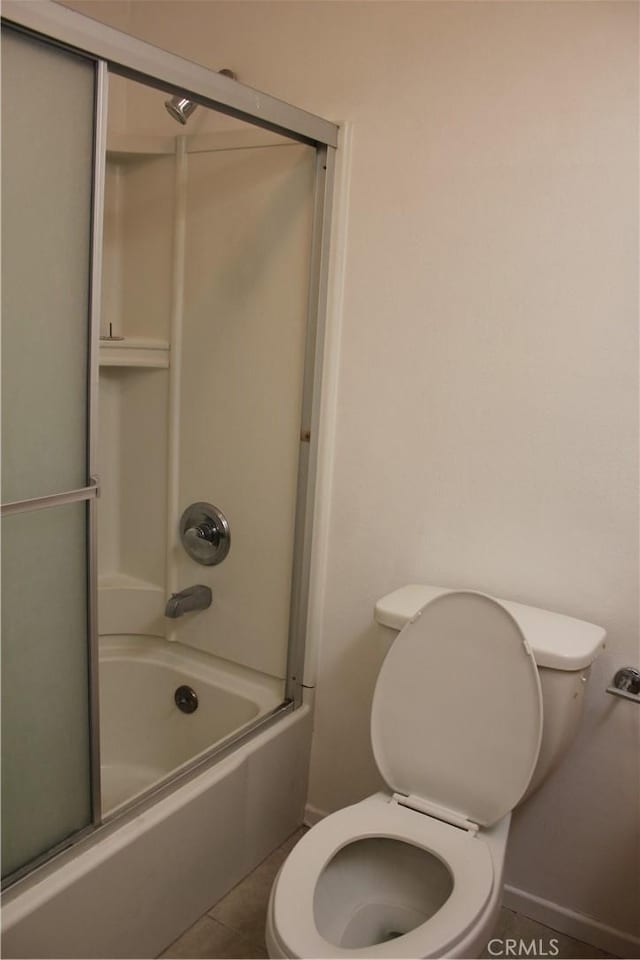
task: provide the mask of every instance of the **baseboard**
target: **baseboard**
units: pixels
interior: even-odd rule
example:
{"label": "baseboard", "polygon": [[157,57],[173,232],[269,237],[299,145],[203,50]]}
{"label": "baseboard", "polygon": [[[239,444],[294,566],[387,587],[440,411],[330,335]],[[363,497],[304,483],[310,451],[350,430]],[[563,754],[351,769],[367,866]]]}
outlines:
{"label": "baseboard", "polygon": [[327,816],[327,812],[319,809],[311,804],[306,804],[304,812],[304,816],[303,823],[307,826],[312,827],[326,816]]}
{"label": "baseboard", "polygon": [[623,932],[584,915],[511,886],[505,884],[503,900],[504,906],[562,933],[587,943],[616,956],[633,959],[640,957],[640,938]]}

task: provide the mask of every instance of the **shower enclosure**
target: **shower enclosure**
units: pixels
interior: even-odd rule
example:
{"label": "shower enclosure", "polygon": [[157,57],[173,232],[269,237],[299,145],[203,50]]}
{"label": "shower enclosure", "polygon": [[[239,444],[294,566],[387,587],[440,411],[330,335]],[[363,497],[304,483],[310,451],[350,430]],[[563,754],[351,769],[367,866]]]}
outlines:
{"label": "shower enclosure", "polygon": [[2,59],[3,293],[3,420],[2,873],[9,885],[78,841],[86,842],[255,738],[301,706],[332,177],[337,130],[334,125],[242,85],[230,76],[198,67],[43,0],[25,4],[8,0],[3,5]]}

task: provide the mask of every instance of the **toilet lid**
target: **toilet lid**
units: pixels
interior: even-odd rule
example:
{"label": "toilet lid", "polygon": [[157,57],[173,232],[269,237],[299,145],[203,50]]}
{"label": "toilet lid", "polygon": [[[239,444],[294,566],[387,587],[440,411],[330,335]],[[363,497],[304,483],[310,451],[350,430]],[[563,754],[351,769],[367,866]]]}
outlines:
{"label": "toilet lid", "polygon": [[377,765],[384,779],[393,790],[445,808],[481,825],[492,825],[513,808],[527,789],[538,757],[542,731],[542,698],[536,662],[516,621],[497,601],[478,593],[455,591],[432,600],[400,632],[382,665],[375,690],[371,718],[372,745]]}

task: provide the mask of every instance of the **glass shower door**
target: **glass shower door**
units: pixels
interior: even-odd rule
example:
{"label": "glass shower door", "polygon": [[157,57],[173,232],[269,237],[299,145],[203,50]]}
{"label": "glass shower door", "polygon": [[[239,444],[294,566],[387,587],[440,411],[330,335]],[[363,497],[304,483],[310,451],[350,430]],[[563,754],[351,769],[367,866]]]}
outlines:
{"label": "glass shower door", "polygon": [[[315,116],[114,31],[97,31],[91,21],[55,4],[25,4],[9,0],[3,5],[2,66],[3,309],[2,354],[2,448],[3,620],[2,731],[3,877],[9,883],[104,820],[124,814],[141,792],[198,767],[300,705],[309,568],[331,189],[337,127]],[[145,728],[135,713],[140,697],[123,698],[114,656],[144,651],[164,654],[175,669],[157,699],[159,714],[177,732],[172,753],[154,714]],[[234,548],[222,569],[198,566],[182,547],[179,521],[190,505],[209,499],[228,512]],[[165,110],[167,95],[183,81],[200,105],[186,132]],[[182,710],[185,667],[193,668],[199,710]],[[215,603],[190,612],[180,603],[204,587],[215,592]],[[147,750],[149,729],[162,749],[157,763]],[[111,116],[106,111],[108,74],[114,83]],[[101,299],[104,324],[99,337],[98,317]]]}
{"label": "glass shower door", "polygon": [[88,415],[91,216],[96,63],[4,27],[2,40],[2,616],[2,876],[11,875],[92,822],[88,628],[88,518],[92,493],[88,473]]}
{"label": "glass shower door", "polygon": [[[145,791],[197,763],[291,706],[301,682],[290,656],[290,637],[302,633],[290,615],[294,579],[301,562],[296,553],[296,521],[303,513],[299,493],[310,442],[310,419],[303,409],[305,372],[312,336],[309,315],[318,152],[315,146],[198,105],[185,128],[166,108],[168,93],[111,72],[105,188],[103,303],[99,375],[100,388],[98,585],[100,666],[100,714],[103,817],[115,816]],[[181,537],[181,525],[197,530],[198,521],[182,521],[205,509],[222,512],[230,530],[230,550],[210,564]],[[205,602],[184,609],[185,593],[188,603],[196,594]],[[185,711],[185,690],[194,709]]]}

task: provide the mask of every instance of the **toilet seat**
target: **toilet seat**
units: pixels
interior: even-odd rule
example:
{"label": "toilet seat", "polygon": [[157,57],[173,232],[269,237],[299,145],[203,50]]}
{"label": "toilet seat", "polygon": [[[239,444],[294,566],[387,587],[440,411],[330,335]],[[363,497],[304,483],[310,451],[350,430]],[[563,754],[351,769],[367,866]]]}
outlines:
{"label": "toilet seat", "polygon": [[[482,836],[456,827],[402,806],[384,795],[374,795],[366,800],[335,813],[323,820],[301,839],[289,856],[275,884],[272,904],[274,928],[286,956],[299,958],[348,957],[387,958],[443,956],[475,923],[489,900],[494,882],[494,868],[490,851]],[[398,938],[362,948],[344,949],[326,940],[318,931],[314,913],[314,896],[320,874],[341,848],[367,837],[396,839],[434,854],[447,866],[452,876],[453,888],[447,900],[431,918]]]}

